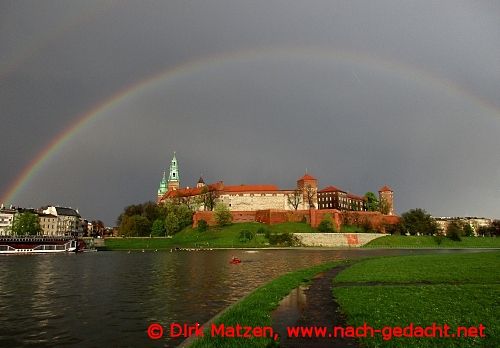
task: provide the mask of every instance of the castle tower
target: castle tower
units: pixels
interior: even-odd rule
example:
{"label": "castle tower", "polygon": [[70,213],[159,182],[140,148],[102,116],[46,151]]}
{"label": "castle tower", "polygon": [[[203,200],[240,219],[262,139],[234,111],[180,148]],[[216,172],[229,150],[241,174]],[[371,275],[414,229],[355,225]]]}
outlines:
{"label": "castle tower", "polygon": [[297,182],[297,188],[303,191],[303,205],[304,209],[317,209],[317,179],[310,175],[306,172],[304,176],[300,178]]}
{"label": "castle tower", "polygon": [[394,195],[393,191],[390,187],[386,186],[383,186],[383,187],[379,189],[379,202],[380,208],[382,213],[384,213],[388,215],[394,215]]}
{"label": "castle tower", "polygon": [[175,151],[174,150],[174,155],[171,161],[169,173],[169,177],[167,187],[168,191],[175,190],[177,190],[180,186],[180,179],[179,175],[178,164]]}
{"label": "castle tower", "polygon": [[161,181],[159,187],[157,195],[157,201],[159,201],[167,191],[167,187],[166,174],[164,170],[163,172],[163,176]]}

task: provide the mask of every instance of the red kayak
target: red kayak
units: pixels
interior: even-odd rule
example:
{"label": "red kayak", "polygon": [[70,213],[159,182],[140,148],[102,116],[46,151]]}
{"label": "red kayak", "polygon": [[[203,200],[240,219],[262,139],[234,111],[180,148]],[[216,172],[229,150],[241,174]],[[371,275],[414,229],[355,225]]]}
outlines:
{"label": "red kayak", "polygon": [[231,261],[229,262],[232,264],[237,264],[241,263],[241,260],[239,258],[233,257]]}

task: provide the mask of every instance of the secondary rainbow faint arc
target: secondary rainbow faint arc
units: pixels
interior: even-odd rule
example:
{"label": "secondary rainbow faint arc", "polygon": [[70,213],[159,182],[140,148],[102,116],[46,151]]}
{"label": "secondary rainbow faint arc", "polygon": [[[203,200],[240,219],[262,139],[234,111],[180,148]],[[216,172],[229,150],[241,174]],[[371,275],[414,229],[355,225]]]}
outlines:
{"label": "secondary rainbow faint arc", "polygon": [[450,81],[430,73],[418,67],[358,52],[331,49],[320,47],[288,47],[286,48],[264,48],[229,52],[203,57],[168,68],[136,83],[127,86],[85,112],[76,117],[76,121],[66,128],[47,144],[24,168],[0,199],[0,203],[10,203],[20,190],[34,175],[37,171],[56,151],[89,122],[129,97],[158,82],[191,74],[201,70],[206,67],[260,58],[278,58],[285,59],[308,58],[318,59],[331,58],[332,60],[365,66],[374,69],[378,69],[405,78],[410,79],[418,83],[428,84],[436,88],[444,90],[453,95],[464,97],[486,110],[500,116],[500,110],[487,100],[471,93]]}

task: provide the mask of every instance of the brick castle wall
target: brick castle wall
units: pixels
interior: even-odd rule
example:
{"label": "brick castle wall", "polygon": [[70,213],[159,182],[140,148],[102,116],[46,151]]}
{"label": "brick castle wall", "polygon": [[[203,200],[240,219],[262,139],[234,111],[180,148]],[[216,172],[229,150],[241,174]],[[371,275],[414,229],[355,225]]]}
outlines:
{"label": "brick castle wall", "polygon": [[[337,230],[339,230],[341,225],[347,224],[368,225],[373,229],[384,231],[384,225],[398,224],[400,217],[393,215],[384,215],[378,212],[341,212],[335,209],[329,210],[295,210],[297,211],[265,209],[267,210],[249,211],[231,211],[233,219],[233,223],[252,222],[257,222],[267,224],[275,224],[287,222],[300,222],[304,220],[313,227],[316,228],[328,213],[330,215]],[[201,219],[205,220],[211,226],[216,224],[213,211],[196,211],[193,217],[193,227],[196,227]]]}

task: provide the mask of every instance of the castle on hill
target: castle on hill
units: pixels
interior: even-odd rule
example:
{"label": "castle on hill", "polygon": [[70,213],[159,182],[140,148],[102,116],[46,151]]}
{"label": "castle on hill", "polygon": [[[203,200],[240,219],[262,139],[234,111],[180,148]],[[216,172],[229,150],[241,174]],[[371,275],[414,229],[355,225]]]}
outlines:
{"label": "castle on hill", "polygon": [[[318,191],[318,182],[316,178],[307,173],[297,180],[295,189],[281,189],[271,184],[233,185],[226,185],[221,181],[207,185],[201,176],[195,187],[187,187],[181,188],[179,170],[179,166],[175,152],[170,163],[168,179],[164,170],[157,194],[157,203],[160,204],[165,202],[179,200],[184,202],[198,211],[212,211],[216,203],[223,203],[233,212],[248,212],[255,212],[268,210],[289,211],[329,210],[343,212],[364,212],[368,210],[366,197],[353,194],[334,186],[328,186]],[[389,186],[383,186],[379,191],[379,201],[386,204],[386,215],[394,215],[394,192]]]}

